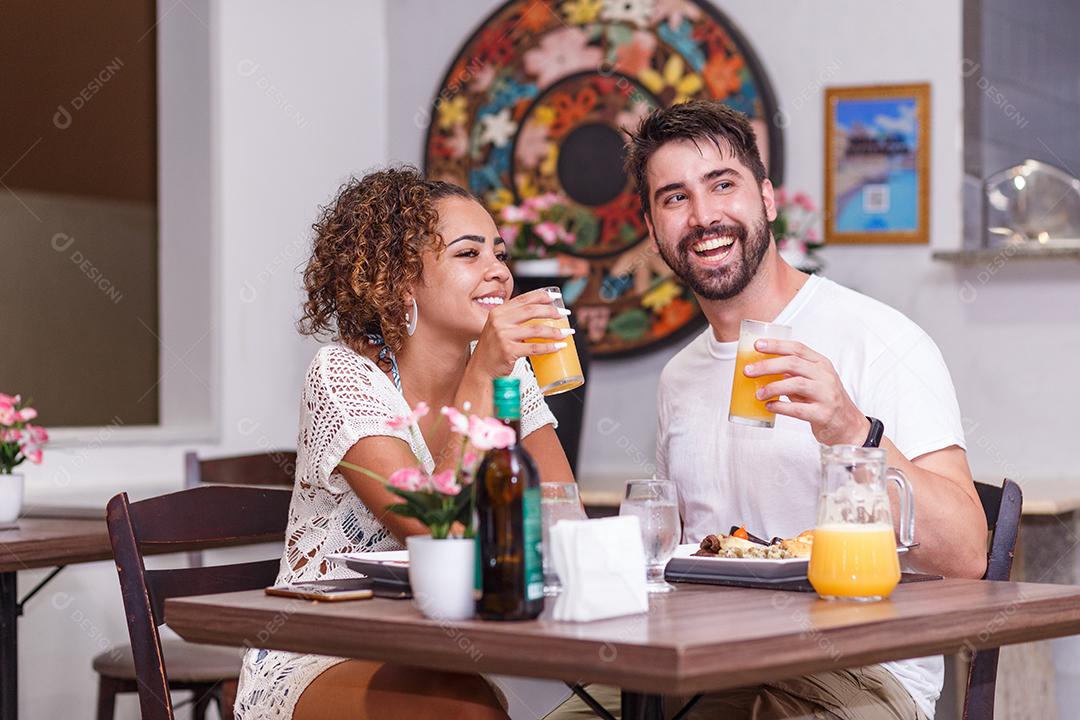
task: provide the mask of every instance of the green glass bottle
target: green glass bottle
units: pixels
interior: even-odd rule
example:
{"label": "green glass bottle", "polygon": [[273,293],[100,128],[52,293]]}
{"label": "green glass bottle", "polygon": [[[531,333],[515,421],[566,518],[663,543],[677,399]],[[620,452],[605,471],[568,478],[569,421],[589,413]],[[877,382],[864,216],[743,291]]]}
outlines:
{"label": "green glass bottle", "polygon": [[478,470],[475,489],[478,528],[479,582],[480,595],[477,601],[477,613],[481,618],[493,620],[524,620],[536,618],[544,608],[541,539],[540,478],[534,461],[520,444],[520,384],[518,378],[500,377],[493,380],[495,416],[515,431],[515,442],[508,448],[490,450]]}

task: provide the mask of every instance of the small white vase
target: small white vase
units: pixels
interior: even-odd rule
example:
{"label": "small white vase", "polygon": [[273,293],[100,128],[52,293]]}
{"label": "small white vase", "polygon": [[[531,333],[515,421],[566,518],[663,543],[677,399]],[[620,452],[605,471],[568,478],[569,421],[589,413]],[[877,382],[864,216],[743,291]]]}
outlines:
{"label": "small white vase", "polygon": [[0,524],[11,524],[18,518],[22,508],[24,491],[24,475],[20,472],[10,474],[0,474]]}
{"label": "small white vase", "polygon": [[475,540],[458,538],[434,539],[428,536],[407,536],[406,543],[409,554],[409,578],[415,605],[424,616],[437,620],[461,620],[473,617],[475,610]]}
{"label": "small white vase", "polygon": [[537,259],[526,259],[513,261],[513,271],[515,275],[523,277],[556,277],[562,275],[560,264],[558,258],[541,258]]}

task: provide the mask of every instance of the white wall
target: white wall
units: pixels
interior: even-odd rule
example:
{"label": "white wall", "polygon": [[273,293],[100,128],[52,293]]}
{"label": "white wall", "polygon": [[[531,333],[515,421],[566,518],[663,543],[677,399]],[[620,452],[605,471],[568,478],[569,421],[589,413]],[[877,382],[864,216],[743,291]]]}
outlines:
{"label": "white wall", "polygon": [[[299,336],[293,326],[299,311],[300,268],[305,263],[317,206],[328,201],[346,176],[384,161],[386,141],[385,6],[382,0],[297,3],[286,0],[216,0],[203,4],[166,2],[160,10],[163,76],[169,75],[168,63],[204,61],[196,44],[170,43],[189,34],[210,33],[206,87],[162,88],[162,92],[210,92],[210,177],[172,176],[174,192],[191,194],[209,182],[212,212],[209,274],[163,264],[162,274],[197,297],[211,296],[213,323],[205,323],[206,314],[178,308],[174,319],[198,341],[216,345],[216,370],[197,365],[192,374],[181,360],[192,344],[162,349],[166,371],[193,377],[197,386],[217,387],[218,441],[211,443],[173,442],[141,446],[116,444],[119,433],[103,431],[84,441],[48,451],[43,467],[27,467],[28,502],[104,504],[118,490],[142,497],[181,487],[183,450],[193,447],[218,454],[295,445],[300,385],[316,344]],[[24,718],[89,717],[96,687],[89,660],[105,643],[127,641],[115,571],[111,562],[69,567],[29,604],[20,624],[21,710]],[[176,264],[190,258],[203,238],[193,238],[182,208],[163,216],[162,236],[172,238]],[[189,144],[162,153],[162,161],[204,151],[195,135],[169,135]],[[174,108],[173,123],[203,121],[190,106]],[[19,589],[23,595],[45,572],[21,572]],[[117,718],[138,717],[133,696],[121,703]]]}
{"label": "white wall", "polygon": [[[1060,375],[1029,367],[1038,346],[1054,357],[1071,358],[1080,353],[1080,292],[1075,263],[1009,260],[992,272],[984,266],[965,269],[931,259],[929,246],[855,247],[827,248],[827,276],[880,299],[908,314],[937,340],[950,366],[966,421],[971,464],[976,475],[992,481],[1007,473],[1021,479],[1055,477],[1071,471],[1066,429],[1050,421],[1080,402],[1080,389],[1058,381]],[[714,3],[733,20],[759,55],[788,124],[785,133],[785,185],[823,198],[823,86],[921,82],[932,84],[931,238],[936,249],[961,247],[961,3],[957,0],[913,0],[903,3],[868,3],[857,0],[791,0],[780,5],[746,0],[721,0]],[[389,7],[390,96],[390,151],[395,159],[420,163],[423,133],[416,115],[428,111],[439,79],[464,38],[498,3],[494,0],[467,0],[436,8],[421,0],[400,0]],[[655,409],[651,399],[659,371],[673,350],[631,360],[595,363],[590,379],[580,473],[586,486],[617,489],[620,479],[649,472],[654,450]],[[629,381],[641,392],[624,393]]]}

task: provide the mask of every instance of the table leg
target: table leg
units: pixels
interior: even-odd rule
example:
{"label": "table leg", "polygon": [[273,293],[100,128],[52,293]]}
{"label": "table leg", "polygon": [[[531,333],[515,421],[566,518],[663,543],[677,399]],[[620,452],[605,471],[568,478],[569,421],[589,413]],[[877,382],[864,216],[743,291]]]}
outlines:
{"label": "table leg", "polygon": [[17,620],[20,607],[16,590],[16,572],[0,572],[0,720],[16,720],[18,716],[17,706],[18,696],[17,665]]}
{"label": "table leg", "polygon": [[623,690],[621,696],[621,720],[663,720],[664,715],[663,704],[663,697],[659,695],[632,692]]}

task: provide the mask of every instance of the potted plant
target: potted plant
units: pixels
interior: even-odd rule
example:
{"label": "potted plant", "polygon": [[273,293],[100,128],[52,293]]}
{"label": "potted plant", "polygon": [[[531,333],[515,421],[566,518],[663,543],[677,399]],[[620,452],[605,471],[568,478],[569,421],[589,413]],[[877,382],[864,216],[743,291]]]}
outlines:
{"label": "potted plant", "polygon": [[[409,554],[409,577],[415,604],[425,616],[442,620],[461,620],[474,615],[476,555],[473,523],[475,500],[473,481],[480,458],[479,452],[509,446],[514,440],[513,430],[493,418],[465,414],[452,407],[443,407],[441,413],[448,419],[452,432],[459,436],[455,467],[431,475],[418,466],[402,467],[387,478],[345,461],[338,463],[343,467],[362,473],[385,484],[402,502],[389,506],[389,510],[400,515],[417,519],[430,530],[430,534],[406,537],[406,544]],[[430,412],[426,403],[419,403],[408,415],[390,420],[387,424],[390,429],[419,432],[418,421]]]}
{"label": "potted plant", "polygon": [[23,403],[19,395],[11,396],[0,393],[0,524],[14,523],[21,511],[24,491],[24,477],[22,473],[14,473],[13,470],[27,460],[39,465],[42,460],[42,448],[48,440],[48,433],[44,428],[30,423],[37,415],[37,411]]}
{"label": "potted plant", "polygon": [[779,252],[786,262],[800,270],[813,274],[819,273],[825,264],[815,252],[825,245],[816,229],[819,214],[811,198],[805,193],[799,192],[789,197],[784,189],[780,187],[775,193],[776,218],[771,224],[772,232]]}
{"label": "potted plant", "polygon": [[561,265],[560,256],[574,249],[578,239],[575,229],[583,222],[596,222],[591,217],[575,210],[560,194],[546,193],[527,198],[519,205],[506,205],[499,210],[500,234],[509,246],[511,256],[514,260],[515,275],[530,276],[556,277],[565,274]]}

